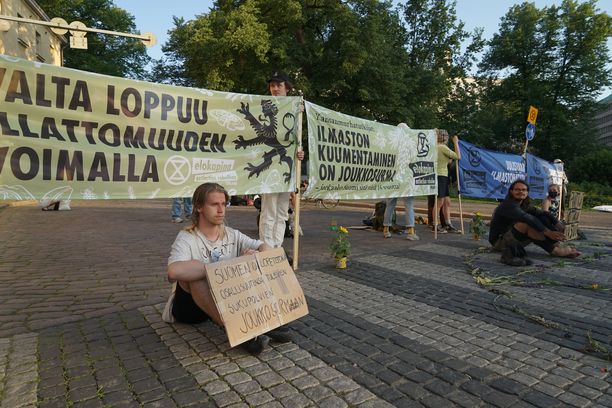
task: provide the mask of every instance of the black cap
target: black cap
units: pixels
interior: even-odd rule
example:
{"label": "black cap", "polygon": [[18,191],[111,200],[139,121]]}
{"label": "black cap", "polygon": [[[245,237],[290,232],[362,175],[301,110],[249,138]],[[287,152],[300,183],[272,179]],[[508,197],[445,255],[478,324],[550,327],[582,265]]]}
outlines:
{"label": "black cap", "polygon": [[267,82],[269,83],[273,81],[280,82],[284,82],[285,84],[288,88],[292,88],[293,86],[287,74],[281,71],[274,71],[270,77]]}

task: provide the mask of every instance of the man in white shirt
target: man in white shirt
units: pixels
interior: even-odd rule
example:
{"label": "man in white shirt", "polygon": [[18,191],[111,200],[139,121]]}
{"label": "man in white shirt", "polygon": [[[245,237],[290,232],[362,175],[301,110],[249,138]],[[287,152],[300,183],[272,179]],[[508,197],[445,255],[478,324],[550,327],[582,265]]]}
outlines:
{"label": "man in white shirt", "polygon": [[[290,192],[283,192],[281,193],[271,193],[263,194],[261,200],[261,209],[259,225],[259,238],[274,248],[282,246],[285,234],[286,222],[289,218]],[[269,91],[272,96],[286,96],[294,88],[286,74],[280,71],[277,71],[273,73],[268,81],[268,87]],[[300,162],[304,157],[304,151],[298,150],[297,157]]]}
{"label": "man in white shirt", "polygon": [[[221,185],[214,183],[204,183],[195,190],[193,197],[193,206],[192,225],[181,231],[172,245],[171,254],[168,261],[168,277],[171,282],[176,282],[173,301],[170,307],[172,317],[182,323],[193,324],[200,323],[209,319],[223,327],[223,322],[212,295],[206,276],[205,265],[214,262],[270,249],[270,245],[258,240],[252,239],[239,231],[224,225],[226,205],[229,199],[228,193]],[[265,336],[259,336],[243,344],[244,348],[252,354],[259,354],[270,340]],[[291,340],[290,331],[284,326],[265,333],[274,340],[285,342]]]}

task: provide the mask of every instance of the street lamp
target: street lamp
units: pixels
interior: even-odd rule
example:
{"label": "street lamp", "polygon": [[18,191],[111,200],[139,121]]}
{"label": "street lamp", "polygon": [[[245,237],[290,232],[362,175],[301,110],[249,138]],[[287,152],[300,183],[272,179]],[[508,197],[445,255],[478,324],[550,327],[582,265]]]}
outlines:
{"label": "street lamp", "polygon": [[88,32],[98,33],[139,39],[148,47],[154,46],[157,42],[156,37],[153,33],[147,32],[143,34],[136,34],[119,32],[115,31],[91,28],[86,27],[82,22],[74,21],[69,24],[63,19],[58,17],[51,19],[51,21],[36,20],[5,15],[0,15],[0,31],[8,31],[10,27],[8,21],[12,21],[47,26],[56,34],[63,35],[70,31],[70,48],[87,49],[87,40],[85,37]]}

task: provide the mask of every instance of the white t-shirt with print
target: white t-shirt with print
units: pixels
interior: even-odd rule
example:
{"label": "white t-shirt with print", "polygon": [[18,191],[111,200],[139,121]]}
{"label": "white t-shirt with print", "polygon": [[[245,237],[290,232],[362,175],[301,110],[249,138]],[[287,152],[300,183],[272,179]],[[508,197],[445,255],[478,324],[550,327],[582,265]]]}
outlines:
{"label": "white t-shirt with print", "polygon": [[174,262],[181,261],[198,260],[206,264],[218,261],[231,259],[239,256],[246,250],[250,249],[257,250],[263,242],[249,237],[239,231],[226,226],[224,231],[223,238],[213,241],[208,240],[197,227],[191,231],[181,230],[177,236],[172,246],[170,256],[168,260],[168,265]]}

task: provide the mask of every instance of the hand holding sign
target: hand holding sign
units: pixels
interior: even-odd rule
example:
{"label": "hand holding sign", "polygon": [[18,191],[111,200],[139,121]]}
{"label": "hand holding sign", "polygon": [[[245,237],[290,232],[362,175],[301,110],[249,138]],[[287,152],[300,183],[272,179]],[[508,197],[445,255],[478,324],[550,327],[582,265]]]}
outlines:
{"label": "hand holding sign", "polygon": [[307,314],[308,310],[304,294],[282,248],[251,254],[229,260],[206,265],[206,272],[211,291],[224,324],[230,345],[234,347],[256,336],[267,332]]}

